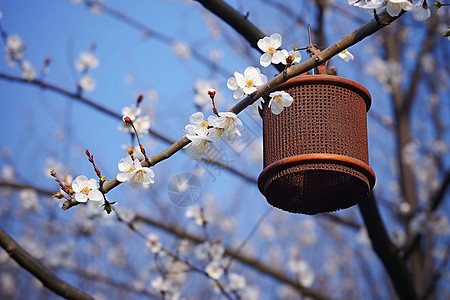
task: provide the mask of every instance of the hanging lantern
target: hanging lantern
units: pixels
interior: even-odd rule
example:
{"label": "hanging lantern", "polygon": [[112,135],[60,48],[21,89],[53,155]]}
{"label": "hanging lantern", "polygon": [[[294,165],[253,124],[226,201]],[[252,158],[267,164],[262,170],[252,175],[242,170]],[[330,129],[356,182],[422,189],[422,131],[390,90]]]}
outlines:
{"label": "hanging lantern", "polygon": [[369,92],[361,85],[351,80],[337,76],[326,74],[326,64],[319,66],[319,75],[300,75],[277,87],[274,91],[284,90],[294,98],[293,104],[285,109],[278,115],[273,114],[268,106],[269,99],[267,97],[260,113],[263,119],[264,169],[258,179],[258,188],[271,205],[290,212],[308,214],[330,212],[350,207],[367,198],[375,183],[375,175],[368,163],[367,121],[366,114],[372,104]]}

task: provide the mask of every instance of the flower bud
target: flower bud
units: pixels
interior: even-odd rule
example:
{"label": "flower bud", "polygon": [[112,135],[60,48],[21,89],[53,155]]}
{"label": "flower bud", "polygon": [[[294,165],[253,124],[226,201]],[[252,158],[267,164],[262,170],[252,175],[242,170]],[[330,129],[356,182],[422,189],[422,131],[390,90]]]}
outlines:
{"label": "flower bud", "polygon": [[131,118],[127,116],[124,116],[123,119],[123,121],[131,125],[133,124]]}
{"label": "flower bud", "polygon": [[215,97],[216,93],[217,92],[213,89],[209,89],[207,92],[209,96],[213,99]]}

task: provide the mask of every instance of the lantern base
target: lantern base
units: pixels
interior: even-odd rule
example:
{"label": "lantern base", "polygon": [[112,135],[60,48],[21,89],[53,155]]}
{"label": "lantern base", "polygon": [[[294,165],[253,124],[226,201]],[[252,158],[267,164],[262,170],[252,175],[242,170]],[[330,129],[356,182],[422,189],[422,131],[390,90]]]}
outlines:
{"label": "lantern base", "polygon": [[328,154],[305,154],[286,158],[272,163],[263,170],[258,179],[258,188],[266,198],[269,204],[286,211],[311,215],[326,212],[330,212],[350,207],[366,199],[375,183],[375,175],[371,168],[363,162],[357,159],[342,155]]}

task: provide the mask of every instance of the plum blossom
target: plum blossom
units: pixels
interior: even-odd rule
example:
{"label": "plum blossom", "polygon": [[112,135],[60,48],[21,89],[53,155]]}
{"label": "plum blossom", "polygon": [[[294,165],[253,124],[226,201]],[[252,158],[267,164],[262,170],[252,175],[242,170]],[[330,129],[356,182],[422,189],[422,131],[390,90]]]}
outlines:
{"label": "plum blossom", "polygon": [[193,219],[198,226],[202,226],[208,222],[209,220],[209,218],[203,213],[202,212],[200,206],[192,206],[188,207],[185,213],[185,216],[190,219]]}
{"label": "plum blossom", "polygon": [[354,58],[353,54],[352,54],[346,49],[342,51],[337,55],[346,62],[349,62],[349,60],[354,60]]}
{"label": "plum blossom", "polygon": [[153,234],[149,234],[147,237],[146,244],[152,253],[158,253],[161,251],[162,247],[162,246],[157,235]]}
{"label": "plum blossom", "polygon": [[179,41],[175,42],[174,42],[172,46],[173,46],[173,50],[175,53],[175,54],[184,59],[188,58],[192,55],[192,51],[190,47],[186,44],[182,42],[177,42]]}
{"label": "plum blossom", "polygon": [[155,177],[154,171],[147,167],[143,167],[136,157],[133,162],[132,157],[128,156],[120,160],[118,164],[118,168],[122,173],[117,174],[116,179],[121,182],[126,182],[133,188],[141,186],[148,187],[154,183],[154,175]]}
{"label": "plum blossom", "polygon": [[246,94],[250,94],[256,91],[258,86],[264,85],[267,81],[267,77],[261,73],[260,69],[254,67],[248,66],[244,71],[244,75],[238,72],[234,72],[234,77],[230,77],[227,81],[227,87],[235,92],[233,96],[236,99],[242,98]]}
{"label": "plum blossom", "polygon": [[208,261],[209,259],[209,250],[211,246],[210,242],[208,241],[205,242],[200,244],[199,244],[195,247],[194,252],[197,259],[201,261]]}
{"label": "plum blossom", "polygon": [[232,140],[234,139],[236,135],[241,136],[241,134],[238,128],[237,129],[237,125],[242,126],[242,122],[234,113],[230,112],[220,112],[218,117],[214,119],[214,124],[216,129],[221,129],[220,131],[227,140]]}
{"label": "plum blossom", "polygon": [[348,0],[349,5],[354,5],[352,6],[358,7],[373,14],[373,10],[376,10],[379,14],[383,8],[384,10],[384,0]]}
{"label": "plum blossom", "polygon": [[284,107],[288,107],[292,104],[294,100],[293,97],[286,92],[284,91],[277,91],[269,94],[271,98],[270,103],[269,101],[269,106],[274,114],[279,114],[283,111]]}
{"label": "plum blossom", "polygon": [[292,50],[288,52],[286,51],[288,50],[281,50],[284,56],[284,58],[282,62],[285,66],[287,63],[287,58],[290,56],[292,56],[292,60],[291,65],[298,64],[301,60],[301,53],[297,50]]}
{"label": "plum blossom", "polygon": [[93,179],[88,179],[85,175],[81,175],[76,177],[72,184],[72,188],[75,193],[75,199],[79,202],[87,202],[88,199],[94,201],[99,201],[103,199],[103,194],[97,189],[99,188],[97,180]]}
{"label": "plum blossom", "polygon": [[212,144],[213,140],[212,138],[206,135],[198,135],[195,131],[195,125],[189,124],[184,128],[187,132],[186,137],[192,142],[187,145],[184,148],[191,158],[196,159],[200,159],[206,156],[211,150],[216,147]]}
{"label": "plum blossom", "polygon": [[399,15],[402,10],[407,11],[411,10],[413,8],[412,3],[408,0],[388,0],[386,6],[386,10],[390,16],[394,17]]}
{"label": "plum blossom", "polygon": [[213,122],[213,118],[204,119],[204,114],[201,112],[197,112],[193,114],[192,114],[189,119],[190,123],[194,126],[193,131],[198,135],[202,136],[206,136],[207,135],[209,131],[209,127],[211,127]]}
{"label": "plum blossom", "polygon": [[[122,116],[128,116],[131,120],[136,130],[140,135],[147,134],[150,128],[151,124],[151,116],[142,114],[142,109],[135,105],[128,107],[122,107]],[[128,132],[134,133],[133,128],[129,124],[125,122],[120,122],[119,129],[123,131]]]}
{"label": "plum blossom", "polygon": [[96,83],[93,77],[89,75],[84,75],[78,82],[78,84],[80,88],[89,92],[94,90],[96,85]]}
{"label": "plum blossom", "polygon": [[217,280],[223,275],[224,271],[219,261],[214,260],[214,261],[211,262],[206,266],[205,271],[210,278]]}
{"label": "plum blossom", "polygon": [[414,19],[418,21],[423,21],[427,19],[431,16],[431,11],[426,1],[422,0],[413,0],[413,7],[411,11],[413,14]]}
{"label": "plum blossom", "polygon": [[141,116],[135,119],[133,122],[135,128],[138,133],[138,134],[142,135],[143,134],[147,134],[150,128],[151,120],[150,116],[146,115],[145,116]]}
{"label": "plum blossom", "polygon": [[228,285],[228,289],[233,292],[238,291],[244,290],[246,287],[246,278],[243,276],[239,274],[233,272],[228,274],[228,281],[229,281]]}
{"label": "plum blossom", "polygon": [[291,272],[297,275],[298,280],[300,284],[306,287],[310,287],[313,284],[315,275],[313,270],[310,267],[306,261],[297,259],[293,259],[293,260],[288,261],[288,267]]}
{"label": "plum blossom", "polygon": [[35,190],[31,189],[22,189],[19,194],[19,197],[21,200],[22,205],[25,209],[30,210],[35,210],[39,208],[39,203],[38,196]]}
{"label": "plum blossom", "polygon": [[260,64],[264,67],[268,67],[271,63],[278,64],[285,60],[284,54],[280,50],[276,50],[282,45],[282,38],[280,34],[274,33],[269,37],[265,37],[257,41],[257,45],[264,53],[260,58]]}
{"label": "plum blossom", "polygon": [[93,53],[89,52],[81,52],[78,59],[75,63],[76,69],[82,72],[92,69],[97,68],[99,64],[99,62],[97,58]]}
{"label": "plum blossom", "polygon": [[36,72],[34,67],[32,65],[28,60],[22,60],[20,65],[22,72],[22,78],[27,79],[25,80],[31,81],[35,79]]}
{"label": "plum blossom", "polygon": [[129,107],[123,107],[122,110],[122,114],[123,116],[127,116],[133,121],[142,113],[142,109],[139,107],[135,105],[133,105]]}
{"label": "plum blossom", "polygon": [[167,279],[162,277],[158,277],[151,282],[152,287],[159,291],[164,293],[168,293],[174,290],[174,286],[172,282],[171,281]]}
{"label": "plum blossom", "polygon": [[6,40],[6,60],[9,66],[11,67],[15,66],[16,62],[21,60],[24,56],[23,51],[25,47],[25,44],[21,39],[19,35],[13,34],[14,35],[9,35]]}

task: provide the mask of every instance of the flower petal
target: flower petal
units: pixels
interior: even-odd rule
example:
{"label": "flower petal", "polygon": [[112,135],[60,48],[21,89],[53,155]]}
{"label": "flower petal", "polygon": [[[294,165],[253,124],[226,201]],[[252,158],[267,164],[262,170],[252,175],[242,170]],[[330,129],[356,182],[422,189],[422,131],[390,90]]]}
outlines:
{"label": "flower petal", "polygon": [[268,53],[264,53],[260,58],[260,62],[261,66],[266,67],[270,65],[272,61],[272,58],[270,54]]}
{"label": "flower petal", "polygon": [[239,88],[239,86],[237,82],[235,77],[230,77],[227,81],[227,85],[228,89],[233,90],[235,90]]}
{"label": "flower petal", "polygon": [[272,46],[276,49],[280,47],[282,43],[282,39],[281,35],[277,33],[273,33],[270,37],[270,42]]}
{"label": "flower petal", "polygon": [[89,192],[88,197],[90,200],[95,201],[99,201],[103,199],[103,194],[98,190],[91,190],[93,191]]}
{"label": "flower petal", "polygon": [[266,37],[263,38],[258,40],[257,44],[258,46],[263,52],[267,52],[269,48],[270,38],[266,36]]}
{"label": "flower petal", "polygon": [[242,88],[238,88],[234,93],[233,96],[235,99],[239,99],[243,97],[244,95],[243,89]]}
{"label": "flower petal", "polygon": [[136,172],[128,172],[126,173],[120,173],[116,175],[116,179],[121,182],[125,182],[129,180],[135,173]]}
{"label": "flower petal", "polygon": [[83,193],[75,193],[75,200],[79,202],[87,202],[88,198],[88,196]]}
{"label": "flower petal", "polygon": [[281,50],[283,51],[278,51],[272,55],[272,63],[277,64],[282,63],[280,62],[286,61],[287,54],[288,54],[286,50]]}

